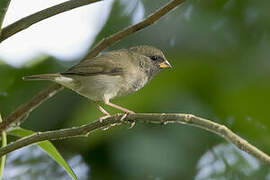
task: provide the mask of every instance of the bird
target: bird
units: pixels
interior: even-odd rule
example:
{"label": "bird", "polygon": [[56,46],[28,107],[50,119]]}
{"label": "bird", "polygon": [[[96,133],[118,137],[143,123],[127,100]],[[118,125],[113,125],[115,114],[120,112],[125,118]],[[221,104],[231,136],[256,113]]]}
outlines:
{"label": "bird", "polygon": [[149,82],[150,82],[155,75],[163,69],[172,67],[161,50],[151,46],[145,45],[138,45],[140,46],[131,47],[127,49],[121,49],[108,52],[99,55],[93,58],[84,59],[76,65],[61,73],[32,75],[23,77],[23,80],[47,80],[52,81],[72,90],[81,95],[93,101],[97,108],[105,115],[99,119],[101,121],[106,118],[112,116],[98,103],[100,102],[124,112],[126,114],[134,114],[134,112],[128,109],[112,103],[109,101],[112,99],[128,95],[137,91],[143,87]]}

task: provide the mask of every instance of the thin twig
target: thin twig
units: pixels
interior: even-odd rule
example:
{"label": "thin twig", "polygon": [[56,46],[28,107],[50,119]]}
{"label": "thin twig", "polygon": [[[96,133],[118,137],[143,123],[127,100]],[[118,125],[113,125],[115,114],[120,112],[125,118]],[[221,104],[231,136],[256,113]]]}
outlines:
{"label": "thin twig", "polygon": [[2,33],[0,37],[0,42],[1,42],[15,34],[27,28],[36,23],[53,16],[79,7],[93,3],[102,0],[70,0],[57,5],[56,5],[40,11],[28,16],[21,19],[17,21],[12,24],[8,25],[7,27],[3,28]]}
{"label": "thin twig", "polygon": [[46,140],[53,140],[62,139],[81,136],[86,136],[90,133],[101,128],[107,127],[111,127],[125,123],[130,123],[134,122],[139,123],[143,123],[160,124],[164,125],[170,123],[179,123],[197,127],[209,131],[218,135],[223,138],[232,143],[240,149],[252,155],[261,161],[267,164],[270,164],[270,157],[266,154],[254,146],[250,144],[245,140],[234,133],[229,129],[225,126],[200,117],[195,116],[190,114],[183,114],[149,113],[143,114],[135,114],[127,115],[123,120],[122,117],[124,115],[118,114],[104,119],[102,123],[98,120],[94,122],[78,127],[74,127],[70,128],[44,132],[40,132],[35,134],[18,140],[0,149],[0,157],[6,154],[16,150],[32,144]]}
{"label": "thin twig", "polygon": [[[185,0],[173,0],[154,13],[146,18],[141,22],[116,33],[101,41],[86,57],[87,58],[95,57],[97,54],[106,48],[112,45],[121,39],[148,26],[152,24],[169,12],[184,1]],[[12,113],[5,119],[3,123],[0,123],[0,130],[4,130],[8,128],[11,124],[15,122],[19,122],[22,118],[23,117],[28,114],[46,100],[53,96],[54,95],[61,90],[61,86],[59,85],[53,85],[53,86],[46,89],[35,96],[25,105],[20,107]],[[36,103],[31,103],[34,102]]]}
{"label": "thin twig", "polygon": [[12,113],[8,116],[6,118],[1,124],[0,122],[0,129],[3,130],[7,129],[11,124],[16,123],[17,123],[26,116],[32,111],[36,108],[42,103],[53,96],[59,91],[64,88],[61,85],[55,84],[44,90],[40,92],[25,104],[24,104],[20,106]]}
{"label": "thin twig", "polygon": [[100,52],[113,44],[127,36],[132,34],[152,24],[176,7],[180,4],[184,2],[184,0],[174,0],[162,7],[142,21],[134,25],[128,27],[100,41],[94,49],[88,53],[84,59],[82,61],[86,59],[94,57],[100,53],[98,52]]}

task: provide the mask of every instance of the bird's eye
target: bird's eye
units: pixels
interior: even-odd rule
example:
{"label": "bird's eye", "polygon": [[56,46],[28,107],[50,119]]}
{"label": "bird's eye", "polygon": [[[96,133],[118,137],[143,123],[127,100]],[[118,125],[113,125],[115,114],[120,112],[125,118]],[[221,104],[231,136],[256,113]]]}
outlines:
{"label": "bird's eye", "polygon": [[151,56],[151,58],[154,62],[155,61],[159,58],[156,56]]}

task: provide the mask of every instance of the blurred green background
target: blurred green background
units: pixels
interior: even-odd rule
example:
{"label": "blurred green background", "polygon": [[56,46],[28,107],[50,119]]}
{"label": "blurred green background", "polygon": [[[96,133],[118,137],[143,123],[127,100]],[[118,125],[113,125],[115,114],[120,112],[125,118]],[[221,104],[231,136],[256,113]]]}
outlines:
{"label": "blurred green background", "polygon": [[[151,26],[122,40],[108,50],[123,48],[143,44],[152,45],[163,50],[174,68],[163,71],[153,79],[151,83],[135,94],[112,101],[137,112],[162,112],[191,113],[225,125],[266,153],[270,155],[270,123],[268,115],[270,104],[270,16],[269,11],[270,1],[266,0],[255,1],[251,0],[187,0],[186,2]],[[171,124],[165,126],[144,124],[137,124],[134,128],[130,129],[126,126],[117,127],[104,131],[96,131],[87,138],[76,138],[53,142],[66,159],[80,155],[80,159],[84,165],[85,171],[74,171],[83,179],[151,179],[155,180],[188,179],[270,179],[270,169],[252,157],[240,151],[220,137],[200,129],[183,125]],[[63,71],[78,61],[66,62],[54,58],[48,54],[28,62],[21,67],[15,68],[4,63],[0,62],[0,110],[4,117],[21,104],[27,102],[33,95],[52,84],[48,82],[25,82],[21,80],[22,76],[28,75]],[[65,89],[36,109],[22,125],[24,128],[41,131],[70,127],[91,122],[102,115],[89,101],[69,90]],[[131,24],[134,13],[140,2],[144,5],[145,17],[169,0],[132,0],[115,0],[105,25],[96,37],[96,43],[103,38]],[[19,151],[31,155],[32,160],[27,165],[26,160],[16,164],[16,158],[10,159],[9,164],[13,163],[18,166],[40,167],[43,171],[28,171],[19,174],[13,179],[25,179],[29,178],[36,179],[68,179],[67,175],[63,177],[58,174],[44,174],[43,166],[36,166],[42,163],[51,166],[48,159],[43,161],[38,161],[44,154],[32,156],[34,149]],[[112,108],[104,107],[111,112],[117,112]]]}

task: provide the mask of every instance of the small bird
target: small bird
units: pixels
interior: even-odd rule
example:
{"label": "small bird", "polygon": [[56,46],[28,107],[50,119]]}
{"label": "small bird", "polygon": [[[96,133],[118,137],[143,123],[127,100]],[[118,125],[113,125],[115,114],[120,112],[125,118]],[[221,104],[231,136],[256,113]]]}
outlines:
{"label": "small bird", "polygon": [[134,112],[110,102],[111,99],[127,95],[135,92],[143,87],[161,70],[165,68],[170,68],[171,66],[165,57],[161,50],[147,45],[142,45],[129,48],[130,49],[121,49],[102,54],[96,57],[88,59],[85,59],[63,73],[51,74],[44,74],[28,76],[23,77],[24,80],[47,80],[55,82],[78,93],[79,94],[93,101],[100,111],[105,115],[99,120],[105,119],[111,115],[97,103],[101,101],[105,104],[120,110],[128,114],[133,114]]}

